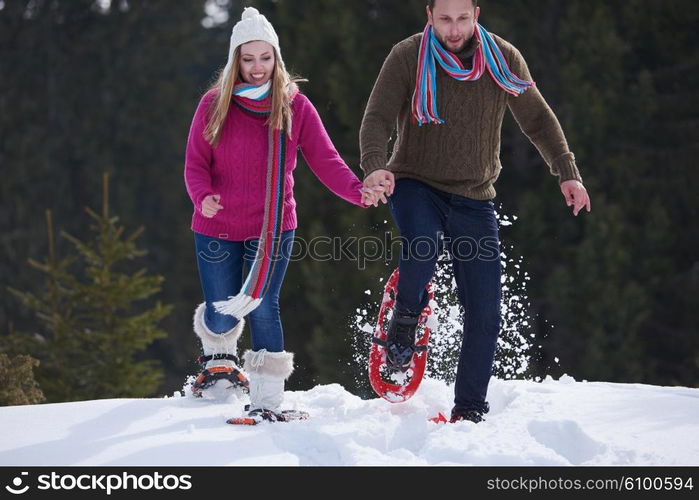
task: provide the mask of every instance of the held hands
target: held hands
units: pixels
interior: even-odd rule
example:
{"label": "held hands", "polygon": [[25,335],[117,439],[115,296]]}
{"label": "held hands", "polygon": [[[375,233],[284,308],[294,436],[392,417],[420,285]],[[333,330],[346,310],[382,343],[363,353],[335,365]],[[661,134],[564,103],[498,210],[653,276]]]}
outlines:
{"label": "held hands", "polygon": [[370,188],[365,186],[360,189],[361,195],[361,200],[364,205],[369,206],[373,205],[374,207],[378,207],[378,202],[383,195],[384,188],[379,186],[378,189]]}
{"label": "held hands", "polygon": [[567,205],[573,207],[573,215],[577,216],[581,209],[585,206],[587,212],[591,212],[591,204],[589,196],[585,188],[582,183],[576,180],[570,180],[560,183],[560,189],[564,196]]}
{"label": "held hands", "polygon": [[395,185],[395,179],[393,173],[387,170],[376,170],[366,177],[362,191],[362,202],[366,205],[378,206],[378,200],[386,205],[387,201],[386,196],[392,196]]}
{"label": "held hands", "polygon": [[216,215],[218,211],[224,208],[223,206],[219,204],[221,197],[219,194],[215,194],[206,196],[202,202],[201,211],[204,216],[208,218],[212,218]]}
{"label": "held hands", "polygon": [[383,200],[383,203],[387,203],[386,197],[387,188],[381,185],[377,185],[372,187],[365,186],[360,189],[360,191],[362,194],[362,203],[367,206],[373,205],[374,207],[378,207],[378,202]]}

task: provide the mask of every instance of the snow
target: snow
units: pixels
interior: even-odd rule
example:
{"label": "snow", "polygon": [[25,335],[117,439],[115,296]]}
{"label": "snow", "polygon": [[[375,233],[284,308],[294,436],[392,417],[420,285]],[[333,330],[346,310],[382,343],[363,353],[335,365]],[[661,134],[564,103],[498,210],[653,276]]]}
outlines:
{"label": "snow", "polygon": [[309,410],[312,419],[305,421],[259,425],[252,427],[226,425],[225,419],[240,414],[247,398],[228,393],[216,401],[177,396],[154,399],[116,399],[0,408],[0,465],[123,465],[398,465],[454,464],[490,465],[699,465],[699,389],[599,382],[579,382],[566,375],[558,380],[547,377],[543,382],[492,379],[489,390],[490,411],[484,423],[433,424],[427,418],[450,410],[454,388],[439,380],[425,380],[416,395],[406,403],[393,404],[380,399],[363,400],[336,384],[317,386],[308,391],[286,392],[285,407]]}

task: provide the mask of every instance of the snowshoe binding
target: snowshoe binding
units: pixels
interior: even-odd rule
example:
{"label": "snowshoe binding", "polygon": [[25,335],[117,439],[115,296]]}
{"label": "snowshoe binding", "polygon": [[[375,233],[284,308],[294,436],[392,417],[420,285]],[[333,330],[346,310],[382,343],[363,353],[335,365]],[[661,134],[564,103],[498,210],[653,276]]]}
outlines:
{"label": "snowshoe binding", "polygon": [[237,388],[246,393],[249,391],[249,381],[243,372],[237,368],[239,361],[236,355],[228,354],[216,354],[214,355],[200,355],[197,361],[205,367],[208,362],[212,360],[227,360],[232,362],[225,365],[214,366],[204,369],[195,380],[192,384],[191,388],[192,392],[195,397],[202,397],[205,390],[210,388],[216,384],[220,379],[229,382],[229,388],[233,389]]}
{"label": "snowshoe binding", "polygon": [[402,307],[400,304],[396,303],[393,309],[393,314],[389,322],[386,341],[376,340],[375,342],[386,347],[386,364],[389,369],[396,372],[406,372],[410,367],[414,352],[423,352],[427,350],[425,345],[415,346],[415,336],[420,316]]}

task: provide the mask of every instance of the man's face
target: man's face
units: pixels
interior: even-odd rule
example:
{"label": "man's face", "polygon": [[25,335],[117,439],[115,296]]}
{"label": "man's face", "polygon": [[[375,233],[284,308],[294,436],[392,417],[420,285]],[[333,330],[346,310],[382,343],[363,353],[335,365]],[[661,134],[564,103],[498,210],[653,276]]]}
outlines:
{"label": "man's face", "polygon": [[428,23],[432,25],[435,35],[445,48],[452,52],[460,52],[473,35],[478,19],[480,8],[474,6],[472,0],[436,0],[432,10],[427,6]]}

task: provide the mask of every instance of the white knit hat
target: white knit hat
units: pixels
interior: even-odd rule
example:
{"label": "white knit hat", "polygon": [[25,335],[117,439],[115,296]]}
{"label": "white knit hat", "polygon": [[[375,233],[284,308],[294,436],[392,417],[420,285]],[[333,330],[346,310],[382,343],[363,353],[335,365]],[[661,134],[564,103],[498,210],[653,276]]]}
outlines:
{"label": "white knit hat", "polygon": [[278,37],[271,23],[254,7],[246,7],[243,11],[241,19],[233,28],[230,40],[230,45],[228,59],[224,72],[230,71],[233,61],[235,49],[241,45],[253,41],[265,41],[272,45],[276,50],[276,56],[281,58],[281,54]]}

